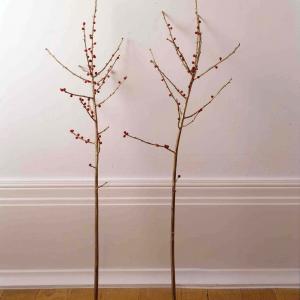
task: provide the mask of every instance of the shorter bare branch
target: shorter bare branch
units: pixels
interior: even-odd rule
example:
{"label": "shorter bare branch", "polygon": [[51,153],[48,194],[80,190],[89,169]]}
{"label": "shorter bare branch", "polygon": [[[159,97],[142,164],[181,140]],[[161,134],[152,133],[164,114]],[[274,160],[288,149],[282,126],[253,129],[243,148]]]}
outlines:
{"label": "shorter bare branch", "polygon": [[192,123],[194,122],[197,117],[211,102],[215,100],[220,93],[232,82],[232,79],[231,79],[225,83],[219,90],[215,95],[211,95],[211,100],[209,101],[199,109],[195,112],[192,114],[185,117],[184,119],[187,119],[192,118],[192,120],[183,126],[186,127]]}
{"label": "shorter bare branch", "polygon": [[97,134],[100,136],[102,136],[100,135],[107,131],[110,127],[108,126],[102,130]]}
{"label": "shorter bare branch", "polygon": [[104,182],[102,185],[98,186],[98,189],[102,188],[108,184],[108,182]]}
{"label": "shorter bare branch", "polygon": [[84,81],[87,81],[87,79],[79,75],[74,72],[60,61],[59,61],[53,53],[47,48],[45,49],[52,58],[60,65],[70,73],[74,76]]}
{"label": "shorter bare branch", "polygon": [[131,135],[126,131],[125,132],[124,130],[123,135],[124,138],[129,137],[131,138],[139,141],[152,146],[160,148],[163,148],[173,153],[174,155],[175,153],[175,151],[171,149],[169,145],[163,145],[155,143],[150,142],[145,140]]}
{"label": "shorter bare branch", "polygon": [[216,70],[218,67],[218,66],[229,58],[234,54],[235,54],[239,47],[240,47],[240,43],[238,43],[238,45],[234,48],[235,49],[226,56],[224,58],[220,57],[218,62],[213,65],[205,71],[196,77],[196,79],[200,79],[202,77],[210,71],[215,68]]}

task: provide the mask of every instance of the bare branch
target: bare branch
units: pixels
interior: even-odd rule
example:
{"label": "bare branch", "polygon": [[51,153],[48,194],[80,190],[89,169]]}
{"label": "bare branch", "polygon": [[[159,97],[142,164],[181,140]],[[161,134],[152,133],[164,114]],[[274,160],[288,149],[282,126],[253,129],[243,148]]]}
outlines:
{"label": "bare branch", "polygon": [[69,68],[56,58],[56,56],[47,48],[45,49],[52,58],[60,65],[70,73],[74,76],[84,81],[87,81],[87,79],[77,74],[71,70]]}
{"label": "bare branch", "polygon": [[110,128],[108,125],[107,127],[103,129],[103,130],[98,133],[99,136],[105,132]]}
{"label": "bare branch", "polygon": [[234,54],[235,54],[239,47],[240,47],[240,43],[239,42],[237,46],[236,46],[232,52],[231,52],[226,56],[224,58],[220,57],[218,62],[213,65],[205,71],[196,77],[196,79],[198,79],[202,77],[210,71],[215,68],[218,68],[218,64],[219,65],[225,61],[229,58]]}
{"label": "bare branch", "polygon": [[184,127],[188,127],[187,126],[194,122],[197,117],[208,105],[214,101],[217,97],[232,81],[232,79],[231,79],[225,83],[219,90],[216,94],[211,96],[211,100],[209,101],[199,109],[195,112],[192,114],[185,117],[183,118],[186,119],[193,118],[190,122],[184,125]]}
{"label": "bare branch", "polygon": [[163,145],[155,143],[150,142],[145,140],[131,135],[126,131],[124,131],[123,136],[124,138],[129,137],[133,139],[137,140],[146,144],[160,148],[163,148],[173,153],[174,155],[175,153],[175,151],[171,149],[169,145]]}
{"label": "bare branch", "polygon": [[108,184],[110,182],[104,182],[102,185],[98,186],[98,189],[102,188]]}

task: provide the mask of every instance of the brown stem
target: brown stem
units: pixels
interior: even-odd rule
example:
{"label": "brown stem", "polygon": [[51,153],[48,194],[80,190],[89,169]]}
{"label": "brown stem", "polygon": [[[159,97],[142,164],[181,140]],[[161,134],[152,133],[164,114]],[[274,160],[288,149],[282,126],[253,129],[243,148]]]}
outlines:
{"label": "brown stem", "polygon": [[92,62],[91,67],[92,91],[93,97],[92,99],[94,108],[95,116],[95,174],[94,191],[95,201],[95,205],[94,236],[95,241],[94,248],[94,300],[98,300],[99,295],[98,291],[99,287],[99,166],[100,144],[98,135],[99,129],[99,122],[97,110],[96,95],[96,89],[94,67],[94,38],[95,28],[97,9],[97,0],[95,0],[95,5],[93,19],[91,45],[91,56]]}

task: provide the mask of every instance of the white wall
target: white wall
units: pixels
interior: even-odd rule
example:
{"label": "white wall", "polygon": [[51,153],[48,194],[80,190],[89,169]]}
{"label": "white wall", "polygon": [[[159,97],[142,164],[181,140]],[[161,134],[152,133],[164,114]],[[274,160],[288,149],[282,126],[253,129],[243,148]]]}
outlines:
{"label": "white wall", "polygon": [[[300,284],[299,274],[300,134],[299,127],[300,5],[298,0],[261,0],[239,1],[200,0],[201,15],[204,19],[203,31],[205,35],[202,67],[205,68],[234,47],[239,40],[242,45],[238,53],[217,71],[213,72],[195,88],[193,108],[198,107],[232,75],[234,82],[184,135],[179,168],[182,175],[184,192],[179,200],[179,243],[193,247],[178,247],[178,266],[182,271],[181,283],[205,284]],[[71,127],[89,136],[91,126],[80,106],[58,92],[60,86],[81,90],[80,82],[70,76],[47,55],[43,48],[47,47],[74,69],[85,61],[82,55],[81,22],[89,20],[93,1],[55,0],[0,0],[0,34],[2,41],[0,49],[0,251],[0,285],[77,284],[90,283],[91,249],[91,199],[85,182],[91,178],[91,170],[87,166],[93,153],[90,147],[76,142],[68,132]],[[187,53],[191,54],[190,30],[193,19],[193,1],[179,0],[143,1],[137,0],[100,0],[98,55],[104,62],[123,35],[126,39],[116,77],[128,74],[128,82],[103,110],[103,125],[110,125],[111,129],[105,140],[100,176],[111,178],[112,186],[106,190],[102,219],[102,260],[106,269],[121,271],[105,282],[116,283],[120,278],[131,283],[166,283],[169,279],[167,269],[168,213],[169,190],[160,186],[170,174],[171,160],[167,153],[122,138],[123,129],[151,140],[172,145],[175,132],[176,114],[159,79],[149,62],[148,48],[152,47],[162,65],[178,83],[182,83],[182,68],[165,39],[166,33],[160,14],[161,8],[169,13]],[[213,179],[208,188],[204,180]],[[119,177],[121,184],[115,184]]]}
{"label": "white wall", "polygon": [[[223,65],[218,72],[213,72],[195,89],[193,107],[197,107],[226,80],[232,76],[235,81],[192,127],[188,128],[183,140],[180,164],[180,169],[184,177],[207,178],[273,177],[296,178],[300,176],[300,162],[298,152],[300,147],[299,114],[299,54],[300,10],[298,1],[245,1],[231,0],[226,2],[201,0],[201,15],[205,19],[204,32],[204,52],[202,64],[204,68],[229,51],[240,41],[242,46],[238,54]],[[81,33],[81,22],[89,19],[92,7],[92,1],[29,0],[17,1],[2,0],[0,6],[0,32],[2,39],[0,54],[1,73],[0,82],[0,123],[1,133],[0,178],[86,178],[92,174],[87,165],[90,161],[89,147],[76,142],[67,131],[73,127],[88,135],[90,129],[89,121],[80,107],[58,92],[60,86],[80,90],[81,83],[71,77],[46,54],[44,47],[52,49],[60,58],[75,69],[79,63],[83,64]],[[193,20],[193,1],[139,1],[111,0],[101,1],[98,56],[104,59],[109,55],[121,36],[127,38],[118,72],[129,76],[129,81],[103,111],[103,125],[110,124],[111,130],[105,141],[101,174],[106,177],[156,178],[169,176],[171,161],[166,153],[132,141],[125,141],[120,137],[124,129],[154,141],[172,144],[175,131],[175,112],[159,79],[149,62],[148,48],[152,47],[162,65],[177,82],[182,82],[182,69],[166,40],[166,31],[159,13],[162,8],[169,13],[177,29],[178,37],[189,53],[193,45],[188,34]]]}

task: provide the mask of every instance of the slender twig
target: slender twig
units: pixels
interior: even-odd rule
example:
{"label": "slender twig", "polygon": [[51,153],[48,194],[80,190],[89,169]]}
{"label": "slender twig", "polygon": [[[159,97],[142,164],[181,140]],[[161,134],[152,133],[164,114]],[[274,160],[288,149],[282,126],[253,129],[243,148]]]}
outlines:
{"label": "slender twig", "polygon": [[91,96],[84,95],[71,92],[67,91],[65,88],[61,88],[60,91],[65,93],[68,94],[71,98],[74,97],[82,98],[91,99]]}
{"label": "slender twig", "polygon": [[110,127],[108,126],[102,130],[97,134],[100,135],[107,131]]}
{"label": "slender twig", "polygon": [[208,105],[214,101],[217,97],[232,81],[232,79],[231,79],[225,83],[218,91],[215,95],[211,95],[211,100],[209,101],[199,109],[193,113],[187,116],[185,116],[185,120],[190,118],[194,118],[191,121],[186,124],[184,124],[184,127],[186,127],[192,123],[194,122],[197,117]]}
{"label": "slender twig", "polygon": [[[159,67],[155,68],[157,69],[161,76],[161,80],[165,85],[169,93],[169,97],[171,97],[176,105],[178,114],[178,120],[180,120],[182,113],[180,106],[180,102],[179,101],[175,96],[168,83],[170,81],[164,79],[166,78],[163,73],[160,69]],[[157,65],[155,58],[151,49],[150,48],[151,57],[152,55],[152,60],[155,66]],[[176,85],[172,85],[173,87]]]}
{"label": "slender twig", "polygon": [[234,49],[234,50],[224,57],[225,58],[220,57],[218,62],[213,65],[210,67],[205,71],[199,75],[198,75],[196,79],[199,79],[205,75],[210,71],[213,69],[217,69],[219,65],[225,61],[233,55],[234,55],[240,46],[240,43],[238,43],[238,44]]}
{"label": "slender twig", "polygon": [[84,81],[88,80],[87,79],[79,75],[74,72],[69,68],[65,65],[59,60],[58,61],[57,57],[47,48],[45,49],[52,58],[60,65],[70,73],[74,76]]}
{"label": "slender twig", "polygon": [[103,184],[98,187],[98,189],[99,189],[107,185],[109,182],[104,182]]}
{"label": "slender twig", "polygon": [[156,61],[152,50],[150,49],[148,50],[150,51],[152,58],[153,59],[149,62],[153,64],[155,69],[157,69],[163,78],[165,80],[170,83],[175,90],[184,98],[185,98],[185,93],[179,88],[176,85],[165,73],[161,68]]}
{"label": "slender twig", "polygon": [[84,136],[83,136],[79,133],[74,131],[76,130],[72,129],[70,131],[71,135],[72,133],[75,137],[75,139],[79,140],[87,144],[96,144],[93,142],[88,138],[84,138]]}
{"label": "slender twig", "polygon": [[141,142],[158,148],[162,148],[167,150],[174,154],[176,152],[170,148],[170,146],[165,144],[165,145],[150,142],[135,136],[133,136],[126,131],[124,131],[123,137],[127,137],[137,140]]}
{"label": "slender twig", "polygon": [[168,21],[167,18],[166,14],[163,10],[162,12],[163,18],[168,29],[170,38],[171,39],[167,38],[167,42],[168,41],[173,45],[176,52],[176,53],[181,61],[184,67],[189,74],[190,70],[190,69],[186,60],[182,52],[176,42],[176,36],[175,38],[172,32],[173,27],[171,25]]}

